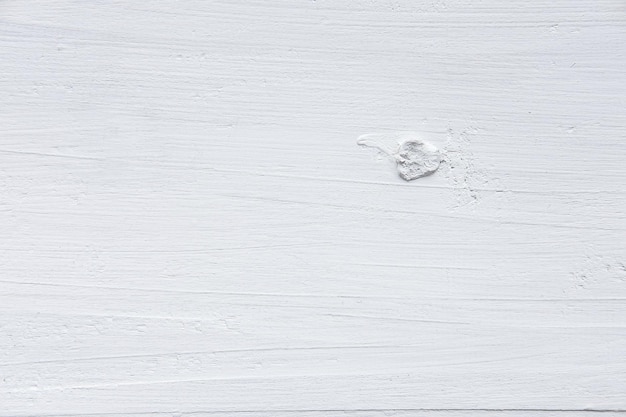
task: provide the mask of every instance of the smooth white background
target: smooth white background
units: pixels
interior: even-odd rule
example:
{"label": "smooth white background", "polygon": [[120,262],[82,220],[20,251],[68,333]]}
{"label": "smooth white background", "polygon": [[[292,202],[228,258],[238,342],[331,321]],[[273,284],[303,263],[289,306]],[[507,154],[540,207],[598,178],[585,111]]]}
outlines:
{"label": "smooth white background", "polygon": [[[626,6],[621,0],[441,1],[67,1],[7,1],[0,3],[0,416],[307,416],[549,416],[616,415],[626,408]],[[412,131],[446,151],[446,163],[432,176],[405,183],[391,162],[355,144],[359,134]]]}

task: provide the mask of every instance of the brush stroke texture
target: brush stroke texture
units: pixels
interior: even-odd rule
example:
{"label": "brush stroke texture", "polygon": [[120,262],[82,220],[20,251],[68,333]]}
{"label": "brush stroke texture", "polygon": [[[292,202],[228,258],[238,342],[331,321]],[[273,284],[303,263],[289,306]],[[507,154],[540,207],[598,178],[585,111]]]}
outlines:
{"label": "brush stroke texture", "polygon": [[[519,3],[460,0],[426,1],[203,1],[101,2],[9,0],[0,5],[0,417],[51,416],[243,416],[247,417],[388,416],[618,416],[626,412],[626,7],[622,1],[533,0]],[[393,163],[361,150],[354,143],[361,134],[413,130],[446,152],[446,161],[435,174],[408,184],[397,177]]]}

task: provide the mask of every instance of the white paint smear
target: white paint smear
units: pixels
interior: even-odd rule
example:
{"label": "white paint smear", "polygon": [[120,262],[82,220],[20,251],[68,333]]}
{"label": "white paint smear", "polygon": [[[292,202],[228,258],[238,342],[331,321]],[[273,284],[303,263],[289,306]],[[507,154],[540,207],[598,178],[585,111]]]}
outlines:
{"label": "white paint smear", "polygon": [[[437,170],[441,162],[441,153],[435,146],[428,142],[421,140],[417,134],[408,132],[391,134],[371,134],[363,135],[358,138],[357,143],[362,146],[374,148],[382,152],[396,162],[398,172],[401,178],[409,181],[432,174]],[[395,147],[392,142],[396,142]]]}

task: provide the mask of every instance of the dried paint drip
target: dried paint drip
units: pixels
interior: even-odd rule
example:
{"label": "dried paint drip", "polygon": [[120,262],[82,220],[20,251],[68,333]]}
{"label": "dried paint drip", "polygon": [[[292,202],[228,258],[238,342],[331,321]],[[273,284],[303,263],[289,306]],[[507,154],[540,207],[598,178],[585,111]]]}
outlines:
{"label": "dried paint drip", "polygon": [[359,137],[357,143],[362,146],[376,148],[395,161],[397,165],[398,172],[401,178],[408,181],[430,175],[438,169],[442,159],[441,152],[433,145],[415,137],[415,134],[409,133],[403,133],[399,134],[387,135],[370,134]]}

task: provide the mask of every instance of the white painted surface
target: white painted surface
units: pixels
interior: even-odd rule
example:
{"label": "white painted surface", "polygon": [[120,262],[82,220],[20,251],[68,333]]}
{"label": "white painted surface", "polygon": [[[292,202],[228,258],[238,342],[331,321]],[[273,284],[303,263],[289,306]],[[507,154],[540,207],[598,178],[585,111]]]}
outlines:
{"label": "white painted surface", "polygon": [[[626,408],[626,7],[622,0],[497,2],[493,1],[200,1],[102,2],[8,0],[0,4],[0,416],[330,416],[581,416],[608,409],[611,416]],[[399,178],[393,163],[355,145],[361,134],[412,130],[448,153],[449,162],[432,175],[408,183]]]}

